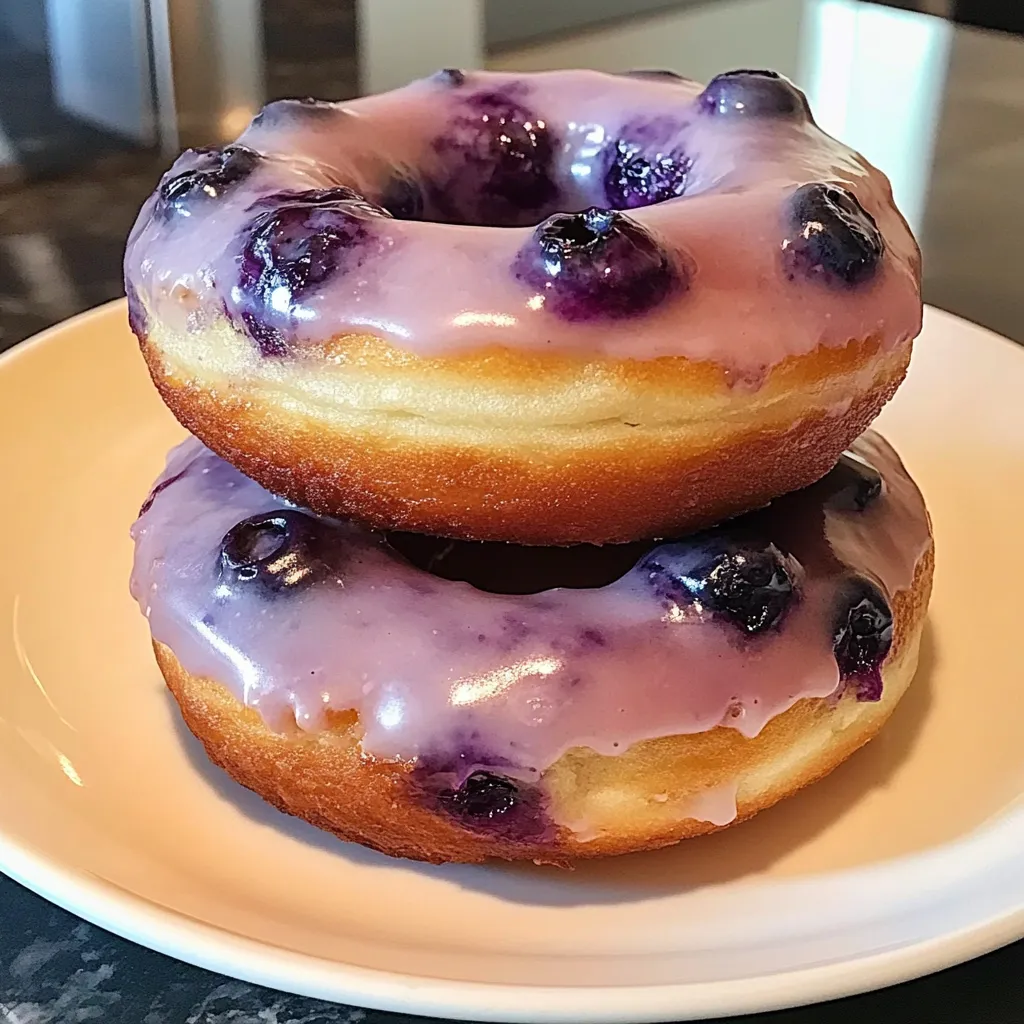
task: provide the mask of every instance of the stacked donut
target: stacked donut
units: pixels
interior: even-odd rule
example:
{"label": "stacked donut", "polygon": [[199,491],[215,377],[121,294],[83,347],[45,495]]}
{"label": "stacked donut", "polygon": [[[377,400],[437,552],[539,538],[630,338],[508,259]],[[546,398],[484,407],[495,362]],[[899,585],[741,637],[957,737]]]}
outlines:
{"label": "stacked donut", "polygon": [[919,251],[880,171],[816,128],[803,93],[772,71],[728,71],[704,87],[666,72],[502,74],[448,70],[394,92],[345,104],[285,100],[268,105],[232,146],[183,153],[142,209],[124,263],[130,321],[162,398],[193,436],[173,452],[136,522],[132,590],[149,620],[159,665],[187,723],[215,763],[272,803],[344,838],[396,855],[432,861],[527,859],[552,863],[658,847],[740,821],[828,772],[879,730],[912,679],[932,575],[931,529],[921,496],[889,445],[866,428],[902,381],[921,319]]}

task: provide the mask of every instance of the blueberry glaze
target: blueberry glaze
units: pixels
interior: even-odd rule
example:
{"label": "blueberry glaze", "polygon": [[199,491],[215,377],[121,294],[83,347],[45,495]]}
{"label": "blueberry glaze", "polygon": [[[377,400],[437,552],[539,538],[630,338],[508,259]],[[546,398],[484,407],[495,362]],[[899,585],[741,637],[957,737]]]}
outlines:
{"label": "blueberry glaze", "polygon": [[[325,359],[337,334],[370,332],[403,351],[429,357],[487,347],[639,360],[675,355],[713,363],[741,379],[765,380],[774,364],[873,334],[887,351],[906,344],[920,327],[919,254],[881,175],[802,116],[802,97],[783,79],[748,72],[718,77],[707,89],[674,75],[559,72],[526,75],[448,71],[391,93],[338,103],[278,101],[268,106],[232,147],[184,155],[140,215],[125,253],[125,279],[150,317],[150,343],[162,347],[162,334],[200,334],[228,316],[241,336],[275,358],[291,353]],[[610,257],[603,268],[614,281],[607,315],[593,274],[573,255],[548,276],[537,226],[554,215],[624,209],[641,233],[658,243],[643,259]],[[362,217],[356,203],[340,201],[330,216],[286,214],[266,238],[253,238],[254,223],[282,196],[344,188],[368,198],[377,216]],[[875,228],[855,209],[815,211],[785,199],[809,180],[841,186],[875,217]],[[303,219],[322,221],[324,240],[307,239],[308,262],[268,259],[277,232],[289,236]],[[201,375],[200,346],[176,346],[180,373]],[[666,289],[662,254],[685,286]],[[823,239],[813,225],[837,222]],[[885,259],[877,260],[877,237],[884,237]],[[637,319],[627,332],[621,329],[622,315]]]}
{"label": "blueberry glaze", "polygon": [[672,70],[662,69],[632,69],[623,73],[626,77],[645,78],[668,82],[683,82],[688,81],[685,77]]}
{"label": "blueberry glaze", "polygon": [[127,312],[129,327],[139,340],[144,340],[148,332],[148,316],[139,296],[136,288],[131,281],[126,281],[125,285],[127,308]]}

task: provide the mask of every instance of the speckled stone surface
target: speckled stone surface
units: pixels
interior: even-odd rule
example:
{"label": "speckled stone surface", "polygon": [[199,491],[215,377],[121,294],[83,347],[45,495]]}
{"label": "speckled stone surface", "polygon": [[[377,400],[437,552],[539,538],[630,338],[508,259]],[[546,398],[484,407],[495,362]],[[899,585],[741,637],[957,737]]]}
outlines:
{"label": "speckled stone surface", "polygon": [[167,161],[161,158],[143,154],[111,157],[70,179],[63,177],[37,182],[0,192],[0,350],[7,347],[67,317],[124,294],[120,267],[126,239],[139,207],[157,181]]}
{"label": "speckled stone surface", "polygon": [[[1019,238],[1024,237],[1024,191],[1018,186],[1024,170],[1024,42],[1012,36],[960,28],[955,33],[929,189],[923,239],[927,300],[1024,342],[1024,289],[1020,288]],[[415,1018],[322,1003],[227,979],[154,953],[87,924],[0,875],[0,1024],[349,1024],[402,1024]],[[168,161],[143,152],[107,155],[72,174],[0,191],[0,350],[68,316],[121,294],[120,263],[124,240],[139,207]],[[1024,1024],[1024,942],[919,982],[827,1005],[744,1019],[775,1024]],[[340,97],[354,94],[352,4],[296,0],[265,0],[271,95],[306,94]]]}
{"label": "speckled stone surface", "polygon": [[363,1021],[407,1021],[413,1018],[387,1014],[370,1014],[362,1010],[280,993],[225,978],[140,949],[35,898],[5,878],[0,884],[4,923],[0,947],[0,1020],[7,1024],[84,1024],[88,1022],[123,1022],[133,1024],[356,1024]]}
{"label": "speckled stone surface", "polygon": [[[359,1009],[285,994],[218,976],[138,947],[61,911],[0,875],[0,1023],[5,1024],[299,1024],[409,1024],[423,1018]],[[738,1024],[742,1020],[757,1024],[1020,1024],[1024,1019],[1024,945],[1019,944],[965,966],[893,989],[826,1005],[730,1020]]]}

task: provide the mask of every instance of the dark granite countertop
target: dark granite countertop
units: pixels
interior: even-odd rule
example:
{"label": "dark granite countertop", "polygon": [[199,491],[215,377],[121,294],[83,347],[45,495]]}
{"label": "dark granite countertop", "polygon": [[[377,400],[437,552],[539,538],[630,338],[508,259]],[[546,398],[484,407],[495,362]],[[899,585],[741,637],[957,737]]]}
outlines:
{"label": "dark granite countertop", "polygon": [[[915,78],[894,76],[893,111],[868,107],[883,90],[862,89],[863,83],[884,71],[885,55],[855,49],[845,94],[846,122],[859,141],[874,118],[896,117],[900,129],[886,145],[924,249],[926,300],[1024,342],[1024,289],[1019,287],[1024,212],[1024,40],[1008,32],[994,32],[919,18],[920,95],[907,97]],[[0,12],[0,184],[27,172],[28,181],[0,190],[0,350],[78,311],[121,295],[120,256],[135,212],[165,166],[167,159],[106,139],[59,116],[32,120],[24,111],[47,92],[34,78],[46,62],[15,55],[3,8]],[[332,1005],[258,988],[179,963],[88,925],[0,875],[0,1021],[9,1024],[77,1024],[91,1020],[142,1024],[316,1024],[410,1020],[401,1016]],[[827,1005],[760,1016],[766,1024],[837,1024],[869,1021],[932,1024],[1022,1024],[1024,1020],[1024,942],[968,964],[900,987]],[[355,87],[353,4],[339,3],[329,11],[308,0],[265,4],[268,92],[349,95]],[[779,52],[805,55],[791,73],[814,74],[806,65],[809,21],[779,28],[780,40],[747,38],[742,16],[722,36],[721,62],[748,65],[763,51],[765,65]],[[578,37],[582,62],[590,52],[587,28],[561,28],[561,45]],[[4,128],[25,168],[4,164]],[[655,19],[649,40],[652,55],[665,52]],[[71,167],[61,160],[60,145],[75,147]],[[513,64],[518,53],[504,48],[494,59]],[[777,0],[779,18],[796,5]],[[36,167],[31,154],[47,154]]]}
{"label": "dark granite countertop", "polygon": [[[339,1005],[287,994],[232,980],[149,951],[83,922],[0,875],[0,1020],[5,1024],[85,1024],[92,1021],[131,1024],[402,1024],[423,1019]],[[728,1018],[766,1024],[1020,1024],[1024,1019],[1024,943],[1019,943],[968,964],[891,989],[823,1005],[742,1018]]]}

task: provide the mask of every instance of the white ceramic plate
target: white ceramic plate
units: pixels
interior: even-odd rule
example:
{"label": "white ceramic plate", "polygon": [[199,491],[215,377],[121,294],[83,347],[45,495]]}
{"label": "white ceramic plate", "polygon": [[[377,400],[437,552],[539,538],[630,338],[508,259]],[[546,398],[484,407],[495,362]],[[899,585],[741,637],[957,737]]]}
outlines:
{"label": "white ceramic plate", "polygon": [[0,608],[9,626],[0,633],[0,868],[43,895],[112,931],[185,960],[254,982],[328,999],[409,1012],[503,1021],[644,1021],[691,1019],[814,1001],[896,982],[967,959],[1024,935],[1024,757],[1021,589],[1024,578],[1024,351],[973,325],[930,310],[908,382],[881,420],[926,494],[934,518],[937,548],[935,592],[918,679],[882,735],[828,779],[745,825],[674,849],[591,864],[570,873],[531,867],[424,867],[349,847],[279,814],[211,768],[180,723],[151,657],[147,627],[127,593],[130,524],[179,429],[157,399],[117,303],[77,318],[16,349],[0,362],[0,476],[5,524],[0,568]]}

